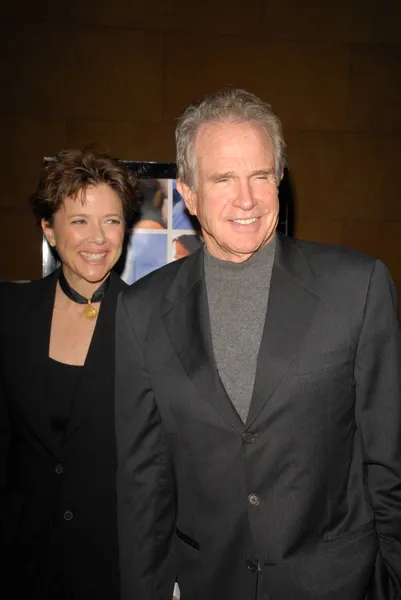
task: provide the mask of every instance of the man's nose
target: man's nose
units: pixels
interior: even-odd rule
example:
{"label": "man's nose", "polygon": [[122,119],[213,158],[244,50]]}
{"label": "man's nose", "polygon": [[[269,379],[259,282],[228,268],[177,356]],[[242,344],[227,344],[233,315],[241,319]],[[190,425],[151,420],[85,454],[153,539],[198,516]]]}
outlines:
{"label": "man's nose", "polygon": [[251,210],[255,206],[256,202],[252,189],[252,187],[249,181],[239,182],[236,195],[234,200],[233,205],[247,211]]}

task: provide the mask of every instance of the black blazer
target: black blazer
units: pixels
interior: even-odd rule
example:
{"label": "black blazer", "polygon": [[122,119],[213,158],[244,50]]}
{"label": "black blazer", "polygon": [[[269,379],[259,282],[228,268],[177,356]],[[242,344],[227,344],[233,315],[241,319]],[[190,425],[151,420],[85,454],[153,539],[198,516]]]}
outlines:
{"label": "black blazer", "polygon": [[393,284],[383,263],[358,252],[332,246],[296,241],[279,235],[266,317],[249,415],[245,426],[231,404],[219,378],[212,349],[202,250],[139,281],[122,295],[117,307],[116,376],[116,418],[119,465],[118,495],[122,593],[123,600],[168,600],[174,576],[178,578],[183,600],[254,600],[259,564],[269,600],[389,600],[401,599],[401,350]]}
{"label": "black blazer", "polygon": [[[108,289],[101,306],[93,338],[81,376],[67,429],[64,443],[61,448],[52,430],[44,396],[44,367],[48,356],[51,322],[58,271],[41,280],[25,284],[3,284],[0,288],[0,320],[1,342],[0,353],[0,523],[4,573],[10,574],[11,591],[24,583],[28,599],[36,597],[33,591],[40,588],[39,573],[47,568],[43,563],[49,559],[49,539],[54,538],[55,529],[61,542],[62,569],[70,585],[74,600],[93,598],[109,600],[119,597],[118,553],[117,548],[115,479],[116,463],[113,392],[114,382],[114,343],[115,309],[118,293],[127,286],[112,272]],[[43,600],[44,596],[38,590],[37,597]]]}

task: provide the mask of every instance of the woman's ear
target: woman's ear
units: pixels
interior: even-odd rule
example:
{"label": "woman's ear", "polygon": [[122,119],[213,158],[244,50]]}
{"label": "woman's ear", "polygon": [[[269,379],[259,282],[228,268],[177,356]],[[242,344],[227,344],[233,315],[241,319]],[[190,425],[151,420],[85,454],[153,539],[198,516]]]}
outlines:
{"label": "woman's ear", "polygon": [[42,218],[41,223],[41,227],[44,234],[47,240],[47,241],[51,247],[55,247],[56,245],[55,237],[53,228],[50,224],[48,220]]}

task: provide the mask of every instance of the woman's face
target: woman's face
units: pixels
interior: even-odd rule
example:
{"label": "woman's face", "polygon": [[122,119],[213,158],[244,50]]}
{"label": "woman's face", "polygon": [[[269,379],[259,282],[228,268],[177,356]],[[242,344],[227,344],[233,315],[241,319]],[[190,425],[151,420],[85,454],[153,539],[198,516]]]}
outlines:
{"label": "woman's face", "polygon": [[54,215],[52,226],[42,219],[42,228],[50,245],[55,246],[63,265],[64,274],[72,287],[77,286],[84,281],[94,284],[101,283],[107,276],[121,255],[125,228],[122,202],[114,190],[106,184],[102,184],[95,186],[89,186],[85,192],[79,193],[76,199],[66,198]]}

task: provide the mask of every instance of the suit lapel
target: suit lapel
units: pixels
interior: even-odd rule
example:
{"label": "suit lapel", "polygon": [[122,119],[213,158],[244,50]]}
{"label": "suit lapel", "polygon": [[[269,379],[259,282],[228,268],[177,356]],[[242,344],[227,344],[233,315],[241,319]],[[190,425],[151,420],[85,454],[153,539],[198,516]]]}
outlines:
{"label": "suit lapel", "polygon": [[104,401],[105,394],[113,395],[114,367],[115,345],[114,341],[116,300],[120,292],[127,287],[124,283],[113,271],[110,276],[110,283],[106,294],[101,304],[97,321],[87,356],[76,391],[70,415],[65,434],[64,443],[66,443],[76,430],[83,419],[94,404],[99,401]]}
{"label": "suit lapel", "polygon": [[163,323],[173,347],[188,377],[204,399],[208,402],[234,427],[242,429],[243,425],[241,420],[228,397],[220,379],[214,357],[211,336],[207,294],[203,271],[203,249],[200,249],[184,261],[168,293],[164,307]]}
{"label": "suit lapel", "polygon": [[311,290],[314,274],[296,242],[278,234],[275,260],[272,275],[266,319],[257,362],[257,367],[253,394],[247,421],[247,428],[251,425],[269,400],[282,379],[291,362],[297,355],[310,322],[319,302],[318,296]]}
{"label": "suit lapel", "polygon": [[[314,274],[296,242],[277,233],[278,237],[265,325],[258,357],[254,388],[247,423],[247,428],[255,420],[278,386],[291,362],[296,356],[320,299],[312,290]],[[226,393],[219,376],[213,353],[206,287],[203,270],[203,250],[195,253],[184,261],[169,291],[164,308],[163,322],[174,349],[188,376],[206,401],[212,405],[234,428],[243,429],[243,424]]]}

